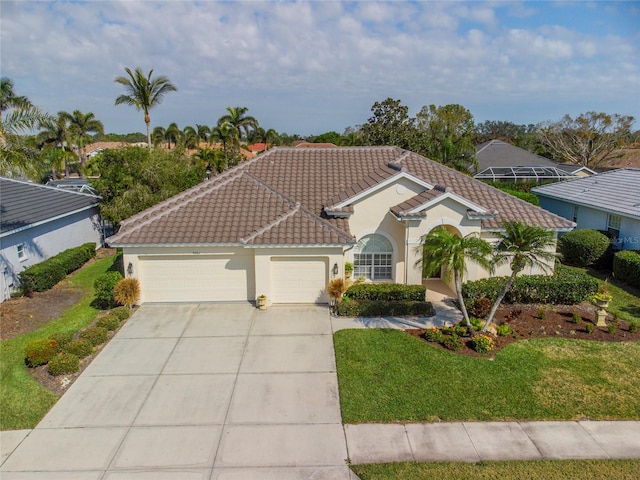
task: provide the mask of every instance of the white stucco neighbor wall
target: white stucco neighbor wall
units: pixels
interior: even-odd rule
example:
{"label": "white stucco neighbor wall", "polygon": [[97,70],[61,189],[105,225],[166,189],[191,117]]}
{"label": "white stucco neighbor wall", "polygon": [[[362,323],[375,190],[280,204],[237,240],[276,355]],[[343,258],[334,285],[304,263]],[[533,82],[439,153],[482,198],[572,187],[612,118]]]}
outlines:
{"label": "white stucco neighbor wall", "polygon": [[[101,246],[102,236],[101,226],[97,208],[93,208],[65,217],[11,234],[0,238],[0,297],[4,302],[19,283],[17,275],[28,267],[50,258],[67,249],[79,246],[83,244],[93,242],[97,247]],[[18,259],[18,245],[23,245],[26,256],[22,259]]]}

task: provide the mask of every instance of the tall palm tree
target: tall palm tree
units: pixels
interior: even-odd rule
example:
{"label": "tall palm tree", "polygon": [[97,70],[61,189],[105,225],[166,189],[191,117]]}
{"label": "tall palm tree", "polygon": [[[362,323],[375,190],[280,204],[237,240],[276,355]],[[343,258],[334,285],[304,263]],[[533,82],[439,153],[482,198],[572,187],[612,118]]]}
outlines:
{"label": "tall palm tree", "polygon": [[421,259],[416,262],[416,266],[422,266],[424,273],[428,276],[433,276],[440,272],[449,279],[453,276],[457,296],[463,316],[469,332],[473,332],[473,328],[470,322],[469,317],[462,294],[462,280],[467,271],[467,261],[474,262],[489,270],[491,266],[489,258],[492,251],[491,245],[486,241],[473,234],[462,237],[442,227],[438,227],[422,237],[419,248]]}
{"label": "tall palm tree", "polygon": [[153,69],[145,76],[141,68],[137,66],[134,73],[127,67],[124,68],[129,77],[119,76],[114,79],[115,82],[121,84],[125,89],[126,93],[117,97],[115,101],[115,105],[125,104],[133,106],[144,113],[144,120],[146,124],[148,145],[151,149],[151,139],[149,110],[160,103],[165,95],[172,91],[177,91],[177,87],[165,76],[159,76],[152,78]]}
{"label": "tall palm tree", "polygon": [[238,129],[228,122],[223,122],[212,129],[210,139],[221,142],[223,147],[223,154],[227,166],[236,163],[233,158],[235,153],[239,151],[239,134]]}
{"label": "tall palm tree", "polygon": [[178,123],[172,122],[167,128],[165,132],[165,138],[168,143],[168,149],[171,150],[171,143],[173,140],[174,147],[175,147],[182,133],[180,129],[177,124]]}
{"label": "tall palm tree", "polygon": [[14,83],[9,77],[2,77],[0,80],[0,123],[2,120],[2,114],[10,108],[22,110],[24,112],[33,107],[33,105],[27,97],[16,95],[14,91]]}
{"label": "tall palm tree", "polygon": [[498,295],[490,311],[482,331],[487,331],[499,306],[506,294],[512,287],[516,277],[520,273],[527,267],[537,267],[544,271],[549,272],[550,268],[548,264],[555,258],[555,233],[538,226],[531,226],[515,221],[502,223],[503,230],[498,235],[499,241],[494,254],[493,263],[494,267],[509,264],[511,269],[511,275]]}
{"label": "tall palm tree", "polygon": [[226,109],[228,113],[218,119],[218,126],[226,122],[230,123],[234,127],[236,128],[239,134],[239,138],[242,139],[243,130],[246,136],[251,128],[252,129],[258,128],[258,121],[253,117],[245,114],[249,109],[246,107],[227,107]]}
{"label": "tall palm tree", "polygon": [[210,128],[206,125],[197,124],[195,125],[198,139],[198,144],[200,144],[200,142],[207,142],[207,144],[209,140],[209,136],[211,132]]}
{"label": "tall palm tree", "polygon": [[183,128],[180,137],[182,146],[186,149],[191,149],[195,148],[199,146],[199,138],[197,132],[195,128],[191,126],[187,126]]}
{"label": "tall palm tree", "polygon": [[13,108],[7,115],[0,119],[0,175],[7,176],[26,174],[33,177],[37,177],[37,166],[34,161],[38,156],[38,152],[25,140],[24,133],[37,127],[49,119],[49,115],[35,106]]}
{"label": "tall palm tree", "polygon": [[65,118],[69,125],[69,130],[72,137],[77,140],[78,150],[78,154],[82,169],[84,169],[86,165],[86,156],[84,150],[84,142],[90,132],[104,134],[104,126],[95,116],[92,112],[84,113],[76,109],[73,113],[63,112],[59,113]]}
{"label": "tall palm tree", "polygon": [[152,136],[153,146],[156,147],[161,144],[166,140],[166,130],[163,126],[158,126],[153,129]]}
{"label": "tall palm tree", "polygon": [[67,148],[70,143],[71,132],[67,117],[67,112],[60,111],[57,116],[46,121],[42,125],[42,129],[38,135],[38,144],[42,148],[50,147],[55,149],[59,147],[62,152],[61,156],[64,162],[65,176],[69,175]]}

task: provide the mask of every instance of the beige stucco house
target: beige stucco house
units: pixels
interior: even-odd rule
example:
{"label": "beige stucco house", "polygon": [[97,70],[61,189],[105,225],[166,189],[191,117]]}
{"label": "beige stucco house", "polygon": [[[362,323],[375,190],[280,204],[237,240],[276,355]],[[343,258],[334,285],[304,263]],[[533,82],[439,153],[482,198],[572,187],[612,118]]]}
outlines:
{"label": "beige stucco house", "polygon": [[[326,285],[333,278],[343,276],[345,262],[355,263],[354,275],[375,282],[422,283],[422,271],[415,264],[419,257],[419,239],[434,228],[443,226],[461,235],[475,234],[492,241],[504,220],[518,220],[556,231],[573,229],[573,223],[414,153],[395,147],[349,147],[306,149],[277,147],[126,220],[117,234],[108,239],[109,245],[123,248],[126,273],[141,280],[141,302],[253,301],[264,293],[272,303],[327,303]],[[489,274],[470,264],[467,279],[484,278]]]}

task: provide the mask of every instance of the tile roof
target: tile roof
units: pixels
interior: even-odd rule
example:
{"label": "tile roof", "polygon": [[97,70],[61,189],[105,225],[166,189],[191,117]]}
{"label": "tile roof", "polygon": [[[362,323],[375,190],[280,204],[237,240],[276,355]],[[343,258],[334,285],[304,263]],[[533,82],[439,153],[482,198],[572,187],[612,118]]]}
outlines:
{"label": "tile roof", "polygon": [[553,167],[557,166],[556,162],[500,140],[493,140],[482,143],[476,147],[476,158],[479,165],[478,172],[490,167],[540,166],[546,166]]}
{"label": "tile roof", "polygon": [[[108,240],[113,245],[152,244],[235,244],[239,245],[348,244],[355,242],[346,217],[353,211],[350,199],[383,181],[388,181],[399,175],[411,175],[429,185],[439,185],[490,212],[497,211],[495,218],[482,218],[483,228],[498,228],[501,220],[519,220],[549,228],[572,228],[573,223],[414,153],[395,147],[344,147],[312,148],[276,147],[225,172],[124,221],[118,233]],[[421,201],[431,199],[436,193],[427,190],[394,209],[401,212]]]}
{"label": "tile roof", "polygon": [[588,177],[537,187],[531,190],[534,193],[542,196],[554,198],[571,203],[575,203],[625,215],[640,218],[640,168],[623,168]]}
{"label": "tile roof", "polygon": [[14,231],[79,211],[97,206],[100,199],[96,196],[66,190],[54,187],[31,183],[0,177],[0,234],[7,235]]}

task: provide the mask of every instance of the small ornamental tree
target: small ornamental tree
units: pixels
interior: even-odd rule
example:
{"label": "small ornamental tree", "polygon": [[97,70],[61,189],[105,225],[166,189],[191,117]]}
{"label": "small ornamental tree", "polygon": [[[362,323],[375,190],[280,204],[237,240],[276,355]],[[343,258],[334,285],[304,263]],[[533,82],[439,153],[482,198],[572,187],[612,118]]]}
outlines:
{"label": "small ornamental tree", "polygon": [[117,303],[125,306],[131,309],[135,303],[139,300],[140,294],[140,286],[139,281],[135,278],[126,278],[119,281],[114,288],[114,299]]}

